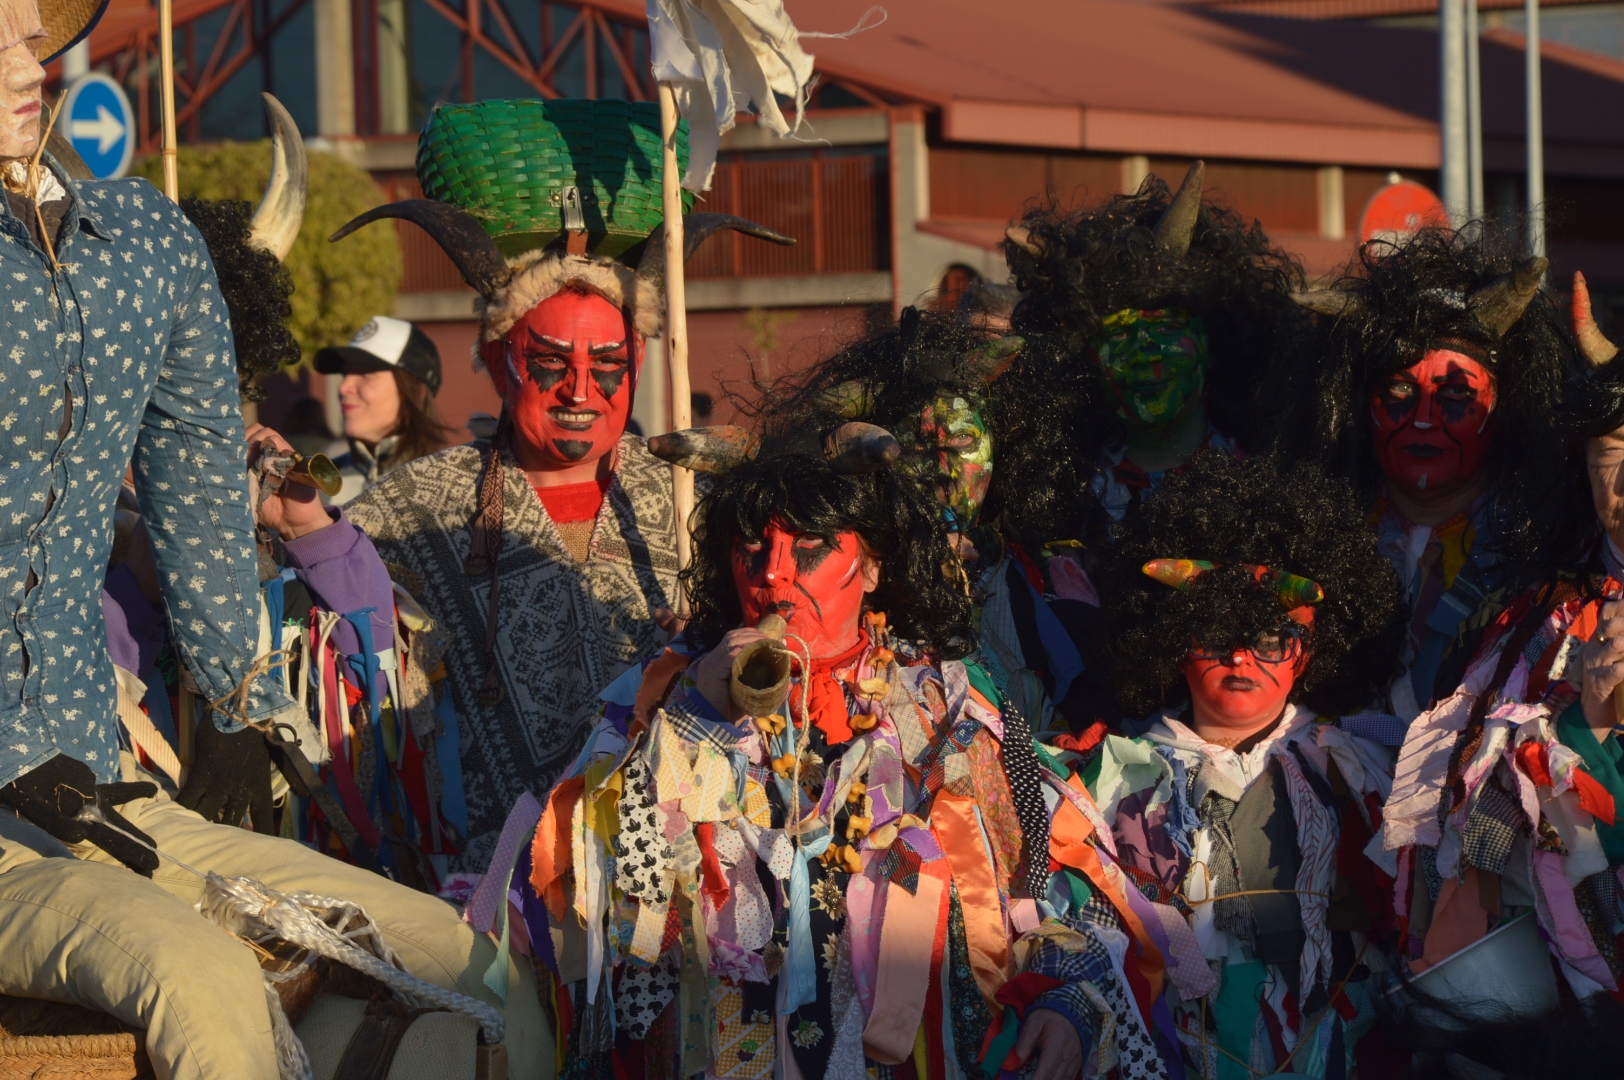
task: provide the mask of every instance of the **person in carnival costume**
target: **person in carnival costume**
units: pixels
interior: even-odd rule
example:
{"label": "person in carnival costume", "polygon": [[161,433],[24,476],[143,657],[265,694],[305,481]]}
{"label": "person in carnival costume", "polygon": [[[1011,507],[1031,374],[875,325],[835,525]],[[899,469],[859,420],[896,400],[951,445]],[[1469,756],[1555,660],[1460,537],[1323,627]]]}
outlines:
{"label": "person in carnival costume", "polygon": [[1390,906],[1382,870],[1361,856],[1388,790],[1392,752],[1324,721],[1364,701],[1396,671],[1403,619],[1395,573],[1379,553],[1353,490],[1310,465],[1287,466],[1210,451],[1197,456],[1130,515],[1101,580],[1106,641],[1118,698],[1137,715],[1151,714],[1136,740],[1107,735],[1100,746],[1079,756],[1059,740],[1057,753],[1086,783],[1104,817],[1118,864],[1154,905],[1170,951],[1169,1019],[1192,1075],[1227,1080],[1277,1071],[1332,1079],[1349,1076],[1356,1042],[1376,1019],[1374,970],[1381,970]]}
{"label": "person in carnival costume", "polygon": [[[0,163],[7,194],[0,210],[0,252],[10,300],[0,319],[9,436],[18,450],[0,470],[0,490],[10,506],[1,540],[4,617],[0,661],[7,735],[0,759],[0,990],[102,1010],[144,1034],[145,1053],[160,1074],[185,1080],[226,1076],[271,1080],[301,1057],[279,994],[269,989],[242,919],[216,918],[193,904],[224,894],[305,893],[322,907],[362,905],[373,924],[373,946],[400,980],[434,984],[436,996],[485,1010],[490,1041],[511,1038],[514,1074],[542,1077],[549,1036],[526,971],[504,969],[527,991],[502,1002],[481,980],[497,954],[439,901],[320,855],[294,842],[216,823],[174,801],[119,747],[119,692],[99,603],[122,478],[129,463],[177,656],[212,707],[199,722],[212,732],[195,746],[194,770],[251,773],[234,748],[299,712],[280,684],[256,670],[254,530],[228,309],[203,238],[177,207],[142,180],[79,180],[42,147],[42,63],[83,38],[100,14],[97,5],[6,0],[0,6]],[[286,224],[287,201],[273,197],[255,217],[255,233],[277,235]]]}
{"label": "person in carnival costume", "polygon": [[528,939],[559,978],[559,1030],[569,1030],[563,1075],[595,1075],[610,1067],[662,1077],[703,1073],[718,1078],[860,1076],[882,1067],[892,1076],[981,1076],[1029,1066],[1043,1080],[1070,1078],[1090,1061],[1158,1057],[1119,963],[1097,973],[1107,1020],[1052,992],[1064,984],[1026,964],[1050,880],[1050,808],[1045,789],[1063,788],[1061,828],[1099,903],[1134,928],[1118,936],[1149,1008],[1163,964],[1118,875],[1085,842],[1087,796],[1042,764],[1022,714],[1004,704],[983,669],[959,659],[971,649],[970,601],[930,491],[894,463],[903,449],[884,428],[849,420],[830,430],[761,439],[739,428],[694,429],[650,440],[654,453],[714,477],[696,513],[691,654],[668,650],[605,691],[606,711],[575,766],[541,805],[517,806],[509,826],[534,835],[512,869],[494,866],[486,879],[492,897],[518,890]]}
{"label": "person in carnival costume", "polygon": [[1012,317],[1013,332],[1027,339],[1026,348],[999,386],[1000,464],[987,499],[1009,545],[1006,561],[981,578],[984,650],[1009,690],[1043,726],[1056,726],[1056,713],[1076,729],[1118,718],[1101,658],[1087,656],[1098,599],[1091,576],[1127,512],[1200,448],[1256,448],[1273,433],[1254,399],[1260,379],[1302,319],[1289,298],[1302,277],[1294,261],[1232,212],[1202,199],[1204,165],[1196,161],[1175,195],[1156,177],[1090,211],[1035,208],[1007,232],[1006,257],[1022,297]]}
{"label": "person in carnival costume", "polygon": [[1545,260],[1518,260],[1496,234],[1431,229],[1397,245],[1376,241],[1362,247],[1357,270],[1326,289],[1300,294],[1298,302],[1318,313],[1318,329],[1273,383],[1291,398],[1281,444],[1291,456],[1309,458],[1354,482],[1368,499],[1384,553],[1398,570],[1412,611],[1404,674],[1375,705],[1400,719],[1379,736],[1397,746],[1405,723],[1454,690],[1482,627],[1535,575],[1572,553],[1568,548],[1587,531],[1583,488],[1555,414],[1564,369],[1573,359],[1573,343],[1553,302],[1539,291]]}
{"label": "person in carnival costume", "polygon": [[[544,790],[579,750],[593,720],[597,691],[666,638],[655,614],[676,607],[676,539],[670,471],[625,430],[639,383],[645,340],[661,332],[664,246],[658,223],[660,161],[658,109],[624,102],[491,101],[438,108],[423,133],[419,156],[424,189],[458,201],[412,200],[376,208],[344,227],[335,239],[379,218],[400,217],[424,227],[479,293],[477,355],[504,399],[494,437],[432,455],[396,470],[344,508],[389,563],[411,576],[408,586],[454,646],[444,656],[461,746],[469,837],[453,868],[477,871],[491,859],[506,810],[528,789]],[[517,130],[538,161],[524,198],[504,202],[514,158],[479,156]],[[684,219],[687,252],[722,227],[792,242],[737,218],[696,213]]]}
{"label": "person in carnival costume", "polygon": [[1116,196],[1094,210],[1071,212],[1052,207],[1031,210],[1008,232],[1004,251],[1022,297],[1012,317],[1012,329],[1029,340],[1027,353],[1006,378],[1032,384],[1018,399],[1050,402],[1002,433],[1008,491],[995,484],[991,499],[1032,548],[1054,540],[1080,540],[1095,549],[1107,542],[1128,509],[1202,447],[1259,449],[1273,433],[1255,398],[1257,386],[1302,319],[1290,299],[1302,276],[1291,256],[1272,246],[1257,224],[1247,227],[1234,212],[1202,200],[1204,164],[1194,163],[1175,196],[1156,176],[1148,176],[1136,193]]}
{"label": "person in carnival costume", "polygon": [[1594,508],[1589,555],[1552,572],[1509,604],[1487,629],[1458,689],[1416,720],[1404,740],[1381,834],[1381,847],[1399,862],[1393,905],[1408,916],[1407,955],[1412,971],[1426,970],[1532,910],[1566,983],[1581,999],[1603,990],[1617,994],[1624,976],[1624,940],[1620,936],[1619,868],[1624,862],[1618,803],[1624,795],[1617,689],[1624,676],[1621,540],[1624,500],[1619,468],[1624,459],[1624,366],[1614,362],[1617,350],[1593,323],[1585,280],[1576,273],[1572,297],[1572,325],[1585,361],[1573,367],[1561,405],[1561,419],[1583,445]]}
{"label": "person in carnival costume", "polygon": [[898,464],[935,491],[947,529],[963,561],[973,571],[983,557],[982,546],[996,562],[999,544],[995,530],[981,516],[994,472],[996,441],[990,416],[993,384],[1007,371],[1024,344],[1018,336],[992,338],[956,317],[905,307],[896,326],[845,347],[827,359],[773,387],[762,421],[774,429],[829,426],[843,419],[873,422],[895,433],[904,448]]}

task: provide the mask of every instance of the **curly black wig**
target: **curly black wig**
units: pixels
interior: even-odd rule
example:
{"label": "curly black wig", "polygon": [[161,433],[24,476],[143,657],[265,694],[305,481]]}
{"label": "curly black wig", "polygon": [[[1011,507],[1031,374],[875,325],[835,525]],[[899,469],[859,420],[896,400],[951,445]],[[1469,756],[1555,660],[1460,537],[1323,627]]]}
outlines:
{"label": "curly black wig", "polygon": [[[1340,715],[1369,703],[1398,673],[1406,622],[1396,573],[1380,553],[1353,488],[1305,462],[1287,466],[1266,458],[1240,460],[1224,452],[1204,451],[1166,481],[1127,521],[1118,545],[1108,554],[1102,583],[1104,649],[1113,670],[1119,701],[1138,716],[1181,705],[1189,695],[1182,669],[1192,642],[1221,648],[1284,624],[1285,612],[1273,589],[1258,582],[1247,564],[1285,571],[1317,582],[1325,592],[1302,639],[1310,659],[1291,696],[1323,715]],[[1162,558],[1204,560],[1217,565],[1181,591],[1151,579],[1140,570],[1147,561]]]}
{"label": "curly black wig", "polygon": [[1329,471],[1352,480],[1370,503],[1382,484],[1369,422],[1371,396],[1390,375],[1414,363],[1430,348],[1450,344],[1480,358],[1497,383],[1488,460],[1489,527],[1484,540],[1511,571],[1537,570],[1571,555],[1593,529],[1582,467],[1558,417],[1564,381],[1580,362],[1570,330],[1553,297],[1542,289],[1502,337],[1481,325],[1471,306],[1472,295],[1516,268],[1516,239],[1491,230],[1452,231],[1429,227],[1401,245],[1376,241],[1363,245],[1357,263],[1334,287],[1354,300],[1338,315],[1320,316],[1317,328],[1270,386],[1281,395],[1287,417],[1277,446],[1289,455],[1316,461]]}
{"label": "curly black wig", "polygon": [[689,630],[703,647],[716,647],[724,634],[742,624],[743,614],[732,579],[731,554],[736,539],[759,540],[770,521],[828,539],[843,531],[854,531],[880,566],[879,585],[866,599],[866,609],[885,612],[896,634],[945,660],[966,656],[974,643],[969,596],[958,575],[958,560],[949,547],[935,500],[918,484],[893,467],[864,474],[839,473],[816,451],[770,448],[717,479],[695,509],[693,564],[680,575],[691,599],[694,623]]}
{"label": "curly black wig", "polygon": [[[969,327],[953,316],[907,307],[896,324],[842,348],[827,359],[776,381],[760,403],[737,402],[745,412],[760,416],[768,434],[784,434],[838,422],[842,419],[862,419],[895,432],[916,421],[923,409],[939,395],[949,393],[964,396],[978,406],[986,403],[990,391],[985,380],[966,376],[960,361],[970,352],[988,341],[988,335]],[[844,410],[831,397],[842,385],[848,388]]]}
{"label": "curly black wig", "polygon": [[258,380],[300,360],[302,351],[286,324],[291,314],[290,297],[293,287],[291,277],[275,256],[248,244],[250,222],[255,208],[247,201],[182,198],[181,209],[204,236],[229,314],[243,402],[263,401],[266,393],[257,385]]}
{"label": "curly black wig", "polygon": [[1012,330],[1028,339],[1028,349],[1000,385],[1000,398],[1017,408],[995,412],[1006,471],[995,475],[988,506],[1038,539],[1076,538],[1099,531],[1098,511],[1088,485],[1105,450],[1123,438],[1115,404],[1093,355],[1092,342],[1106,316],[1124,309],[1179,308],[1203,321],[1208,335],[1207,416],[1220,432],[1249,449],[1264,446],[1273,436],[1273,418],[1261,411],[1254,392],[1275,358],[1287,352],[1306,320],[1290,297],[1304,279],[1294,258],[1271,243],[1256,222],[1248,227],[1234,211],[1209,203],[1201,204],[1187,255],[1171,260],[1157,248],[1152,230],[1172,201],[1167,183],[1151,175],[1133,195],[1120,195],[1090,211],[1068,210],[1052,202],[1027,212],[1022,221],[1029,243],[1005,245],[1008,264],[1023,295],[1012,316]]}

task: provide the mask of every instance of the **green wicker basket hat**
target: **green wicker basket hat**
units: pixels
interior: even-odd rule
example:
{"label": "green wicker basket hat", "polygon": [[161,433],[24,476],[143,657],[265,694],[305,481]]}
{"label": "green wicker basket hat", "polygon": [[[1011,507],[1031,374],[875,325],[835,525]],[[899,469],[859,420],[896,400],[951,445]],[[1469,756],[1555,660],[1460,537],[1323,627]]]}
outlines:
{"label": "green wicker basket hat", "polygon": [[[434,110],[420,138],[416,168],[425,196],[470,211],[508,258],[549,246],[572,224],[585,227],[589,252],[614,258],[643,241],[662,223],[662,156],[658,105],[623,100],[493,100],[464,105],[441,105]],[[688,126],[680,121],[677,136],[678,168],[687,168]],[[691,208],[695,195],[682,191],[684,214]]]}

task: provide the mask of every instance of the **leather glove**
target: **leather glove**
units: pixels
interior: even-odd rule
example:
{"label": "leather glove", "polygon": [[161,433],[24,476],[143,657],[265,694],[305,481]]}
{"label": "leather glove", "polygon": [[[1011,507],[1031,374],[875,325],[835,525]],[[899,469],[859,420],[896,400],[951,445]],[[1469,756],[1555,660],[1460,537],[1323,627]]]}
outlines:
{"label": "leather glove", "polygon": [[[0,800],[55,838],[69,845],[88,841],[142,875],[150,877],[160,864],[158,855],[118,829],[150,844],[152,839],[132,825],[114,808],[139,798],[150,798],[158,794],[156,785],[149,782],[99,784],[88,765],[61,753],[0,789]],[[78,816],[89,803],[96,804],[104,821],[84,821]]]}
{"label": "leather glove", "polygon": [[185,784],[178,794],[177,802],[208,820],[234,826],[240,824],[245,813],[251,817],[254,831],[264,834],[273,834],[270,752],[265,735],[256,728],[246,727],[232,734],[219,731],[210,713],[196,728],[194,735],[194,760]]}

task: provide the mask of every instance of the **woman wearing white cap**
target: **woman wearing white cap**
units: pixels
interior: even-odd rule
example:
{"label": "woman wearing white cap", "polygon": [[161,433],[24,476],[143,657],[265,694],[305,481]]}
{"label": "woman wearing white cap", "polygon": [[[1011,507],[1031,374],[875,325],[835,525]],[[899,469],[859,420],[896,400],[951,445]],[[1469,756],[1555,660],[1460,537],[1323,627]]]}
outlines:
{"label": "woman wearing white cap", "polygon": [[315,366],[318,373],[343,375],[339,390],[347,452],[334,459],[345,480],[338,494],[329,501],[342,506],[379,478],[404,464],[444,448],[446,428],[439,421],[434,400],[441,383],[441,361],[432,339],[408,321],[378,315],[363,326],[346,346],[324,348],[316,355]]}

